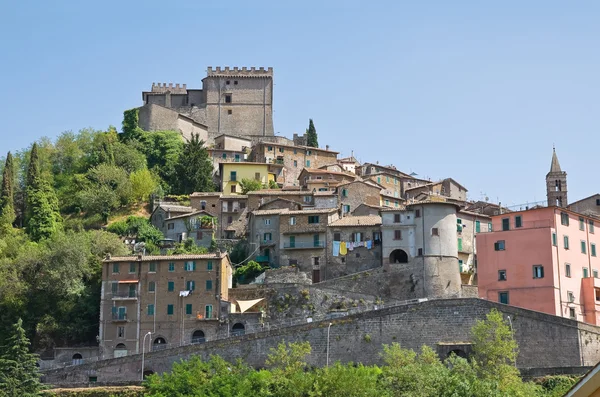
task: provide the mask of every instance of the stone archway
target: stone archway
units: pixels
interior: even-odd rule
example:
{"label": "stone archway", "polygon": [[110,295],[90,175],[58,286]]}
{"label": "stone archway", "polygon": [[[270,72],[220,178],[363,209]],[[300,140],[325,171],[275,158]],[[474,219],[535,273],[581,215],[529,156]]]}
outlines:
{"label": "stone archway", "polygon": [[156,351],[165,349],[167,348],[167,344],[165,339],[162,337],[156,337],[153,343],[152,350],[152,351]]}
{"label": "stone archway", "polygon": [[204,332],[201,330],[195,330],[192,336],[192,341],[191,339],[192,344],[204,343],[206,340]]}
{"label": "stone archway", "polygon": [[389,263],[393,264],[396,263],[408,263],[408,255],[405,250],[399,249],[394,249],[390,254],[389,259]]}
{"label": "stone archway", "polygon": [[127,356],[128,352],[126,345],[122,343],[120,343],[115,346],[114,352],[113,354],[115,358]]}
{"label": "stone archway", "polygon": [[244,324],[240,323],[237,323],[233,325],[232,330],[232,336],[237,336],[244,335],[245,333],[245,328]]}
{"label": "stone archway", "polygon": [[83,363],[83,358],[81,354],[77,353],[72,356],[72,365],[79,365]]}

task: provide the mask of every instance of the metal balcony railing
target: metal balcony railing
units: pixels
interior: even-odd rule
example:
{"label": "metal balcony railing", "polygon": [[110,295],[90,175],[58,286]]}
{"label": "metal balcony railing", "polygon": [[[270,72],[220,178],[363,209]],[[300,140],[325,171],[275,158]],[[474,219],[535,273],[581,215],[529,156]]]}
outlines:
{"label": "metal balcony railing", "polygon": [[137,291],[118,291],[112,294],[113,298],[128,299],[137,299]]}
{"label": "metal balcony railing", "polygon": [[127,321],[127,314],[125,313],[113,313],[112,316],[112,321]]}

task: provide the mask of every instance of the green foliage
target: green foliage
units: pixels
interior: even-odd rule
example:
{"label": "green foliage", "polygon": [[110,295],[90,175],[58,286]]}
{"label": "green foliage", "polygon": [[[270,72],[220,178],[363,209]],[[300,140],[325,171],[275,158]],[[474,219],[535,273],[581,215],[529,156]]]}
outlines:
{"label": "green foliage", "polygon": [[149,218],[134,216],[130,216],[124,221],[115,222],[108,226],[107,231],[114,233],[122,237],[136,237],[137,241],[148,243],[155,245],[164,238],[164,237],[160,231],[150,223]]}
{"label": "green foliage", "polygon": [[212,180],[213,168],[206,147],[204,147],[204,141],[200,140],[198,135],[193,134],[189,142],[185,142],[182,154],[179,156],[179,160],[175,165],[175,174],[178,185],[177,193],[182,194],[189,194],[195,192],[207,192],[214,191],[214,185]]}
{"label": "green foliage", "polygon": [[276,181],[272,180],[270,180],[268,186],[269,189],[278,189],[280,188],[278,183]]}
{"label": "green foliage", "polygon": [[567,391],[571,389],[575,385],[579,379],[579,377],[574,377],[562,375],[556,375],[554,376],[549,376],[541,379],[537,382],[543,389],[546,397],[561,397],[566,395]]}
{"label": "green foliage", "polygon": [[132,199],[136,202],[145,202],[149,200],[151,194],[155,193],[157,191],[159,184],[156,176],[152,174],[148,169],[142,169],[137,171],[132,172],[129,176],[132,192]]}
{"label": "green foliage", "polygon": [[155,131],[151,132],[144,132],[140,133],[138,140],[128,143],[145,155],[147,162],[147,167],[161,178],[161,184],[165,192],[171,193],[177,190],[176,187],[178,182],[175,167],[179,160],[182,153],[184,144],[181,136],[178,132],[172,131]]}
{"label": "green foliage", "polygon": [[239,183],[241,190],[241,194],[246,194],[251,191],[257,191],[262,189],[263,187],[262,183],[259,181],[254,179],[250,179],[244,178]]}
{"label": "green foliage", "polygon": [[204,254],[208,253],[208,249],[205,247],[201,247],[197,246],[192,238],[187,238],[184,242],[177,245],[175,249],[169,251],[169,254],[175,255],[188,254]]}
{"label": "green foliage", "polygon": [[265,271],[270,266],[264,266],[255,261],[250,261],[246,264],[236,268],[234,273],[234,277],[238,283],[242,283],[251,281],[251,280]]}
{"label": "green foliage", "polygon": [[139,116],[139,108],[135,108],[124,111],[123,115],[122,130],[122,138],[125,142],[131,140],[138,139],[142,131],[138,126]]}
{"label": "green foliage", "polygon": [[137,386],[128,386],[126,387],[93,387],[82,389],[56,389],[45,391],[44,395],[50,397],[144,397],[144,389]]}
{"label": "green foliage", "polygon": [[307,146],[319,148],[317,132],[312,119],[309,119],[309,126],[306,131],[307,139]]}
{"label": "green foliage", "polygon": [[14,190],[13,186],[14,180],[14,167],[12,154],[8,152],[5,162],[2,178],[2,184],[0,190],[0,236],[12,232],[14,220],[16,219],[14,203]]}
{"label": "green foliage", "polygon": [[11,397],[24,396],[35,396],[42,389],[36,364],[38,358],[36,355],[29,352],[30,343],[22,326],[22,320],[19,318],[17,322],[13,325],[11,334],[4,342],[0,349],[0,391],[3,395]]}

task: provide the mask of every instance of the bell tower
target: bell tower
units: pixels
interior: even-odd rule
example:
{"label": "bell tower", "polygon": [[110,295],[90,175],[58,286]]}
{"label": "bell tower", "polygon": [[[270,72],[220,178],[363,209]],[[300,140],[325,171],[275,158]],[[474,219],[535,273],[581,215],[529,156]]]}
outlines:
{"label": "bell tower", "polygon": [[555,148],[553,146],[553,152],[550,171],[546,176],[547,196],[548,206],[556,206],[566,208],[568,204],[567,197],[567,172],[562,171],[556,154]]}

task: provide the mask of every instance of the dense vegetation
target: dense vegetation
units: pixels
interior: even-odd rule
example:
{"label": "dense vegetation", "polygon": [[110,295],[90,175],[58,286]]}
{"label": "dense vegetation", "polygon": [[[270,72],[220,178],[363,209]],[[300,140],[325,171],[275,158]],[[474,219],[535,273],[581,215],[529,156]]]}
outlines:
{"label": "dense vegetation", "polygon": [[65,131],[54,140],[42,138],[24,150],[8,154],[0,163],[2,178],[0,189],[0,341],[5,340],[18,319],[22,317],[22,326],[35,351],[57,346],[95,343],[98,329],[101,269],[101,261],[106,254],[121,255],[129,253],[120,237],[135,236],[138,242],[144,242],[147,253],[157,253],[157,242],[164,236],[148,222],[148,202],[152,196],[187,194],[191,190],[212,190],[212,170],[207,151],[197,137],[186,143],[178,132],[166,131],[148,133],[137,128],[137,111],[126,111],[123,125],[123,133],[119,134],[113,126],[104,131],[85,129],[75,133]]}
{"label": "dense vegetation", "polygon": [[522,381],[514,365],[517,354],[517,345],[508,326],[498,311],[491,311],[486,320],[478,322],[472,329],[474,356],[470,361],[453,355],[442,362],[431,348],[424,345],[419,353],[404,348],[397,344],[384,345],[381,354],[383,366],[336,363],[326,368],[310,368],[305,360],[312,350],[309,342],[281,344],[270,352],[265,369],[255,370],[241,361],[230,363],[215,355],[203,363],[198,356],[174,365],[170,373],[150,376],[145,383],[148,396],[157,397],[211,396],[302,397],[308,396],[349,397],[390,397],[395,396],[418,397],[490,397],[521,396],[525,397],[562,396],[574,383],[574,379],[563,377],[553,377],[545,380],[539,384]]}

